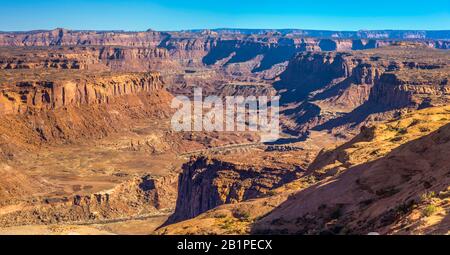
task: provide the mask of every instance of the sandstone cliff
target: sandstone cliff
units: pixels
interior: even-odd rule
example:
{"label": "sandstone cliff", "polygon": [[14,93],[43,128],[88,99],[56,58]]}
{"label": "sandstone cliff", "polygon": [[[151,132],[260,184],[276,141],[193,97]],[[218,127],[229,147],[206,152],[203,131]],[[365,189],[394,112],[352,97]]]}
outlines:
{"label": "sandstone cliff", "polygon": [[179,178],[178,197],[175,211],[167,223],[173,223],[195,217],[204,212],[223,204],[237,203],[254,198],[262,197],[270,193],[270,191],[297,178],[301,170],[294,167],[289,168],[256,166],[247,166],[244,164],[234,163],[206,157],[200,157],[190,161],[183,166],[183,171]]}
{"label": "sandstone cliff", "polygon": [[[32,110],[54,110],[64,107],[110,103],[117,97],[143,93],[151,93],[162,89],[162,84],[157,73],[131,74],[120,74],[109,76],[89,74],[76,80],[70,77],[63,77],[64,73],[51,73],[40,77],[21,77],[22,82],[15,78],[9,79],[9,74],[4,73],[4,75],[1,87],[2,91],[0,102],[1,115],[23,113]],[[21,75],[26,75],[31,73],[24,73]],[[29,78],[30,81],[25,80]]]}
{"label": "sandstone cliff", "polygon": [[[177,92],[187,83],[194,83],[206,87],[211,87],[223,82],[223,75],[229,80],[248,81],[253,78],[257,82],[276,79],[286,68],[288,62],[298,53],[308,51],[335,51],[368,50],[399,43],[391,38],[403,38],[402,34],[390,36],[369,36],[365,33],[358,33],[354,35],[340,33],[309,37],[307,33],[279,33],[275,31],[251,34],[238,31],[221,33],[198,31],[168,32],[147,31],[143,32],[104,31],[74,31],[63,29],[56,29],[51,31],[37,31],[13,33],[0,33],[0,69],[78,69],[100,71],[113,71],[140,72],[154,70],[161,72],[166,80],[171,83],[170,92]],[[343,92],[340,103],[362,101],[367,95],[367,87],[359,86],[354,88],[357,92]],[[414,39],[417,44],[431,48],[447,48],[448,40],[422,40],[428,36],[425,34]],[[186,78],[185,72],[196,72],[197,79]],[[212,76],[208,73],[200,71],[205,69],[217,74]]]}
{"label": "sandstone cliff", "polygon": [[449,211],[448,188],[449,175],[447,165],[450,128],[446,125],[431,134],[400,146],[382,158],[352,167],[336,177],[327,179],[299,192],[287,200],[265,217],[255,224],[253,233],[330,234],[366,234],[370,232],[378,232],[382,234],[409,233],[448,233],[448,215]]}
{"label": "sandstone cliff", "polygon": [[104,45],[125,46],[148,47],[154,47],[158,45],[162,39],[168,36],[164,33],[151,31],[131,33],[118,31],[116,32],[75,31],[60,28],[48,31],[37,31],[13,33],[1,33],[0,40],[0,45],[5,46],[56,46],[79,45]]}
{"label": "sandstone cliff", "polygon": [[170,109],[169,105],[171,97],[164,89],[157,73],[130,73],[126,74],[88,73],[77,71],[57,71],[41,74],[25,71],[18,72],[8,72],[1,78],[0,115],[1,120],[0,129],[2,134],[0,138],[0,154],[7,158],[13,157],[15,152],[31,150],[37,148],[36,146],[67,143],[94,138],[101,138],[132,126],[133,120],[137,120],[156,116],[161,117],[168,116]]}
{"label": "sandstone cliff", "polygon": [[338,175],[342,172],[356,165],[376,160],[385,156],[393,150],[401,145],[429,134],[435,131],[449,122],[450,118],[449,109],[448,105],[443,107],[433,107],[411,112],[392,120],[375,125],[367,126],[363,126],[360,133],[351,140],[334,148],[326,148],[322,150],[314,161],[308,168],[307,173],[314,175],[319,179],[328,176]]}
{"label": "sandstone cliff", "polygon": [[281,80],[276,84],[276,88],[282,93],[282,100],[285,104],[298,103],[298,99],[304,101],[295,108],[289,107],[283,112],[287,117],[296,121],[295,125],[286,123],[288,129],[301,133],[317,126],[319,130],[336,128],[340,126],[358,125],[368,120],[371,114],[373,119],[385,120],[393,116],[393,111],[397,111],[407,108],[420,108],[445,104],[448,100],[448,90],[447,85],[449,77],[450,56],[448,52],[429,49],[413,44],[404,44],[393,47],[385,47],[373,50],[359,51],[344,53],[301,53],[291,60],[285,72],[281,74]]}
{"label": "sandstone cliff", "polygon": [[372,231],[377,231],[383,234],[412,233],[417,234],[448,233],[448,216],[450,205],[448,197],[448,172],[445,167],[445,148],[448,144],[449,107],[434,107],[411,113],[398,119],[368,128],[364,128],[359,135],[352,140],[338,147],[321,152],[304,174],[300,174],[298,178],[270,191],[267,196],[242,201],[237,203],[223,204],[198,215],[197,217],[166,226],[160,230],[160,234],[243,234],[247,233],[264,234],[270,233],[285,234],[366,234]]}
{"label": "sandstone cliff", "polygon": [[113,189],[88,195],[75,195],[71,197],[44,197],[34,196],[34,202],[23,203],[16,206],[8,211],[2,210],[0,217],[0,226],[11,226],[37,224],[66,224],[82,222],[97,222],[129,219],[137,217],[142,217],[166,213],[172,210],[175,205],[176,195],[177,175],[173,174],[161,177],[143,176],[134,178],[118,185]]}
{"label": "sandstone cliff", "polygon": [[22,201],[31,197],[35,194],[42,192],[52,189],[42,181],[32,177],[27,174],[19,171],[3,162],[0,165],[0,173],[2,176],[2,180],[0,190],[0,206],[6,206],[6,208],[12,205],[12,209],[15,203]]}
{"label": "sandstone cliff", "polygon": [[[446,30],[429,31],[419,30],[369,30],[347,31],[314,30],[300,29],[241,29],[237,28],[233,29],[229,28],[223,28],[221,29],[214,29],[209,32],[220,34],[218,35],[235,34],[272,34],[295,35],[299,35],[307,37],[330,38],[343,39],[347,38],[370,39],[442,39],[448,39],[450,36],[450,31]],[[197,30],[192,30],[195,32],[200,32]]]}
{"label": "sandstone cliff", "polygon": [[[194,31],[188,32],[158,32],[154,31],[138,32],[108,31],[74,31],[63,29],[56,29],[49,31],[37,31],[13,33],[0,33],[0,46],[25,47],[48,47],[52,48],[69,47],[74,51],[73,47],[80,47],[82,53],[77,56],[64,54],[54,54],[44,59],[41,63],[21,57],[6,58],[2,56],[0,60],[0,68],[34,68],[38,66],[46,66],[56,68],[106,68],[117,70],[130,71],[167,70],[167,67],[175,68],[200,67],[211,65],[216,65],[227,68],[231,66],[240,73],[250,74],[267,71],[274,72],[278,65],[288,60],[296,53],[306,51],[339,51],[372,49],[388,45],[395,44],[395,41],[384,36],[378,37],[362,36],[356,40],[354,35],[308,37],[305,33],[265,33],[261,34],[231,33],[206,33]],[[439,48],[448,48],[448,41],[431,39],[427,41],[419,41],[422,45]]]}

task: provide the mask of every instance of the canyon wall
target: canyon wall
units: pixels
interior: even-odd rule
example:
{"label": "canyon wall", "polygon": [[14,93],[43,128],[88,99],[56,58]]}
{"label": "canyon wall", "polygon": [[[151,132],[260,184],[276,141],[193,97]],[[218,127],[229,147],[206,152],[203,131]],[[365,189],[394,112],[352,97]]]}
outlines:
{"label": "canyon wall", "polygon": [[[383,121],[394,117],[392,112],[436,106],[448,103],[449,98],[447,81],[450,76],[450,58],[445,51],[430,49],[421,45],[407,43],[383,48],[362,51],[346,52],[305,52],[297,54],[290,62],[285,72],[280,75],[280,80],[274,86],[281,93],[284,110],[283,124],[289,130],[288,124],[293,120],[297,122],[293,130],[307,134],[310,129],[332,131],[335,127],[345,126],[348,130],[344,134],[351,129],[359,130],[358,126],[371,121]],[[275,165],[266,168],[254,165],[246,166],[216,159],[200,158],[185,164],[179,180],[179,195],[175,212],[168,223],[172,223],[193,218],[207,211],[225,204],[234,204],[271,194],[271,190],[275,189],[298,178],[297,173]],[[330,213],[341,209],[337,207],[330,207],[323,212]]]}
{"label": "canyon wall", "polygon": [[271,168],[271,167],[246,166],[238,163],[229,162],[214,158],[204,157],[198,157],[183,165],[183,171],[179,178],[177,203],[175,212],[167,222],[172,223],[192,218],[204,212],[223,204],[236,203],[254,198],[263,197],[269,194],[271,190],[279,187],[284,184],[296,179],[300,170],[295,168],[291,169],[278,167]]}
{"label": "canyon wall", "polygon": [[[370,115],[376,113],[382,113],[405,108],[421,108],[445,104],[449,100],[448,87],[450,60],[445,51],[431,49],[415,44],[401,44],[401,45],[363,51],[348,52],[315,52],[301,53],[291,60],[285,72],[280,75],[280,80],[275,84],[275,88],[280,91],[282,103],[286,104],[302,102],[294,109],[287,109],[283,113],[291,119],[295,119],[296,125],[291,123],[289,128],[303,134],[318,125],[322,129],[329,129],[350,123],[357,124],[364,121]],[[383,119],[388,117],[378,116]]]}
{"label": "canyon wall", "polygon": [[0,114],[4,115],[9,114],[24,113],[30,110],[53,110],[65,107],[108,103],[117,97],[142,93],[150,93],[162,89],[162,85],[158,73],[145,73],[141,74],[121,74],[110,76],[93,76],[78,80],[64,79],[48,80],[20,81],[14,81],[12,86],[6,81],[2,87],[2,93],[0,99]]}
{"label": "canyon wall", "polygon": [[[237,28],[233,29],[229,28],[223,28],[221,29],[216,29],[210,30],[210,32],[222,35],[231,34],[271,34],[296,35],[308,37],[329,38],[341,39],[346,38],[369,39],[404,39],[402,40],[411,39],[448,39],[450,36],[450,30],[435,30],[431,31],[417,30],[370,30],[348,31],[315,30],[299,29],[241,29]],[[200,32],[200,30],[190,30],[194,32]]]}
{"label": "canyon wall", "polygon": [[41,31],[1,33],[0,38],[0,45],[5,46],[57,46],[80,45],[105,45],[124,46],[147,47],[156,47],[162,40],[168,36],[166,33],[149,31],[145,32],[113,32],[79,31],[75,31],[59,28],[53,30],[45,31]]}
{"label": "canyon wall", "polygon": [[145,176],[133,178],[118,185],[113,189],[88,195],[76,195],[69,197],[53,197],[42,198],[35,195],[35,204],[29,204],[26,206],[16,206],[17,210],[12,210],[8,212],[0,214],[0,227],[11,226],[37,224],[66,224],[82,222],[99,222],[111,220],[121,220],[147,216],[156,215],[173,210],[176,201],[177,175],[173,174],[161,177]]}
{"label": "canyon wall", "polygon": [[[112,70],[133,71],[159,70],[171,73],[168,69],[198,68],[206,66],[233,67],[228,72],[248,75],[267,71],[272,74],[267,77],[272,78],[277,74],[277,65],[287,62],[298,52],[311,51],[335,51],[366,50],[394,44],[400,39],[407,40],[414,38],[422,45],[444,49],[448,48],[448,41],[429,39],[425,36],[412,37],[400,35],[388,36],[352,36],[344,34],[340,36],[318,36],[308,37],[308,33],[282,33],[272,32],[251,34],[241,33],[218,33],[209,31],[193,32],[158,32],[154,31],[138,32],[106,31],[74,31],[63,29],[57,29],[49,31],[41,31],[0,33],[0,46],[43,47],[55,48],[60,47],[82,47],[83,54],[68,56],[68,54],[56,54],[41,63],[34,63],[35,60],[25,60],[21,57],[9,59],[0,56],[0,68],[33,68],[37,66],[46,66],[60,68],[107,68]],[[268,74],[260,74],[264,77]]]}
{"label": "canyon wall", "polygon": [[35,149],[43,145],[60,144],[86,140],[102,138],[112,133],[116,133],[129,128],[137,121],[150,118],[165,118],[169,116],[171,110],[169,106],[172,96],[164,89],[158,73],[124,73],[120,74],[100,73],[86,73],[72,70],[61,72],[50,72],[43,76],[36,76],[27,72],[21,72],[19,76],[11,80],[5,79],[1,84],[0,104],[1,108],[0,117],[1,121],[0,126],[1,133],[0,140],[0,155],[6,158],[12,158],[15,154]]}
{"label": "canyon wall", "polygon": [[[377,232],[381,234],[409,234],[448,233],[448,219],[447,215],[449,174],[448,167],[448,150],[450,138],[450,128],[448,124],[436,131],[397,147],[382,157],[372,160],[361,158],[365,163],[356,164],[342,173],[296,193],[259,221],[253,227],[253,234],[366,234],[372,232]],[[427,207],[433,206],[439,209],[442,213],[426,213]],[[362,149],[371,149],[365,144]],[[358,150],[353,153],[358,154]]]}

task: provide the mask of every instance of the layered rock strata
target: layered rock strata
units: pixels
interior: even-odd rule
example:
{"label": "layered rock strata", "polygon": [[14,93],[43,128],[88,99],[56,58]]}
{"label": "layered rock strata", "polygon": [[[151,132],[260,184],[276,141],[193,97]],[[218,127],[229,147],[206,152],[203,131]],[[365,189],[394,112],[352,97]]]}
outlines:
{"label": "layered rock strata", "polygon": [[270,191],[283,185],[297,178],[301,170],[294,167],[290,169],[274,167],[264,167],[240,165],[236,163],[229,162],[218,159],[201,156],[190,161],[183,166],[183,171],[179,177],[178,194],[176,210],[167,223],[172,223],[192,218],[206,211],[223,204],[237,203],[254,198],[263,197],[270,193]]}

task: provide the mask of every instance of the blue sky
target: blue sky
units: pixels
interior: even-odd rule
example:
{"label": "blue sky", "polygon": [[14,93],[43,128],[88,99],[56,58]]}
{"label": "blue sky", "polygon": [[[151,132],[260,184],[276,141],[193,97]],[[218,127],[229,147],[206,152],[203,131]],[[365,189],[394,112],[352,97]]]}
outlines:
{"label": "blue sky", "polygon": [[156,0],[152,1],[136,0],[120,1],[116,0],[66,1],[62,0],[56,1],[46,0],[40,1],[24,0],[8,1],[0,0],[0,31],[13,31],[43,29],[52,29],[58,27],[73,29],[115,30],[118,29],[131,31],[152,29],[159,30],[172,30],[210,28],[291,28],[337,30],[382,29],[413,29],[450,30],[450,0],[386,0],[362,1],[342,0],[338,1],[314,0],[247,0],[221,0],[217,1],[199,0]]}

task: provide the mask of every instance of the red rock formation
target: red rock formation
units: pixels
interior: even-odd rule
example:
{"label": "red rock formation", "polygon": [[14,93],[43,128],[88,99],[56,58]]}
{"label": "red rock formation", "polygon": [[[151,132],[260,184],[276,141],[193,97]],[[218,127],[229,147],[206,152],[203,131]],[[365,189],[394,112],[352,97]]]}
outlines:
{"label": "red rock formation", "polygon": [[445,51],[434,50],[412,44],[405,44],[400,46],[348,53],[301,53],[291,60],[285,72],[281,74],[281,80],[276,84],[276,88],[282,92],[282,100],[285,104],[302,100],[306,100],[294,110],[286,110],[284,114],[292,119],[296,119],[295,131],[302,133],[316,126],[326,123],[322,128],[330,129],[342,125],[362,123],[371,113],[382,113],[407,107],[424,107],[442,104],[448,101],[448,86],[450,59]]}
{"label": "red rock formation", "polygon": [[176,210],[167,223],[172,223],[192,218],[210,209],[223,204],[236,203],[250,199],[264,196],[274,189],[297,178],[297,171],[295,168],[291,169],[286,169],[279,167],[247,166],[242,164],[227,162],[205,157],[200,157],[190,161],[183,166],[183,171],[179,178],[178,194]]}
{"label": "red rock formation", "polygon": [[73,31],[59,28],[49,31],[36,31],[20,33],[4,33],[0,34],[0,45],[5,46],[48,46],[89,45],[107,45],[122,46],[145,47],[155,47],[159,44],[161,40],[167,37],[167,34],[153,31],[143,32],[135,32],[131,33],[125,32],[107,32],[85,31]]}
{"label": "red rock formation", "polygon": [[175,205],[176,195],[177,175],[173,174],[162,177],[143,176],[134,178],[117,186],[113,189],[85,196],[76,195],[72,197],[52,198],[44,198],[35,205],[26,207],[20,210],[14,210],[9,213],[4,213],[0,215],[0,226],[6,226],[40,224],[59,224],[63,223],[67,224],[79,222],[97,222],[102,220],[129,219],[129,218],[146,216],[172,210]]}
{"label": "red rock formation", "polygon": [[[338,176],[319,183],[299,192],[290,198],[256,224],[253,229],[253,233],[316,234],[366,234],[370,232],[378,232],[382,234],[390,234],[402,229],[407,233],[417,227],[417,217],[412,215],[409,221],[405,219],[408,219],[414,208],[420,208],[420,204],[426,202],[423,197],[431,191],[435,194],[442,194],[444,201],[447,194],[449,180],[448,163],[450,140],[450,126],[446,125],[437,131],[431,134],[403,145],[393,151],[381,159],[354,166]],[[448,230],[448,217],[444,216],[441,223],[446,234]],[[439,226],[427,226],[433,230]],[[403,224],[396,226],[399,222],[404,220]],[[440,199],[440,195],[436,195],[436,200]],[[424,227],[427,221],[421,221]]]}
{"label": "red rock formation", "polygon": [[[46,64],[51,67],[68,68],[81,68],[99,61],[113,68],[124,70],[146,71],[146,68],[160,69],[162,67],[176,64],[185,67],[196,67],[215,64],[222,60],[226,60],[222,65],[228,65],[234,63],[243,63],[262,56],[251,68],[251,72],[261,72],[290,59],[296,52],[312,50],[334,50],[363,49],[377,47],[377,43],[373,41],[368,42],[354,41],[347,39],[329,39],[323,40],[298,36],[284,36],[278,33],[254,35],[231,34],[221,35],[214,33],[180,32],[157,32],[153,31],[141,32],[129,32],[113,31],[107,32],[85,31],[73,31],[62,29],[56,29],[51,31],[37,31],[18,33],[0,33],[0,46],[38,46],[42,47],[57,46],[83,46],[89,54],[97,52],[98,57],[87,60],[82,56],[77,60],[51,58]],[[0,67],[5,68],[33,68],[35,64],[16,59],[0,59]],[[93,51],[91,49],[99,46],[104,47]]]}
{"label": "red rock formation", "polygon": [[57,79],[53,81],[15,81],[16,85],[11,86],[5,82],[1,87],[2,94],[0,100],[0,108],[3,114],[7,114],[24,113],[31,109],[36,110],[52,110],[70,106],[76,106],[108,103],[117,97],[142,93],[150,93],[162,89],[162,84],[157,73],[146,73],[144,74],[131,74],[115,75],[108,77],[97,77],[93,76],[78,80],[64,79]]}
{"label": "red rock formation", "polygon": [[[107,31],[74,31],[63,29],[56,29],[49,31],[37,31],[14,33],[0,33],[0,46],[84,46],[94,47],[103,46],[98,55],[100,59],[93,59],[94,63],[100,60],[113,68],[129,71],[146,71],[150,68],[160,70],[166,66],[197,67],[219,63],[225,66],[236,63],[254,62],[249,71],[253,72],[262,72],[288,60],[297,52],[308,51],[341,51],[371,49],[396,43],[389,37],[390,32],[381,32],[382,36],[365,31],[365,33],[347,34],[338,32],[323,36],[324,32],[310,32],[281,33],[275,32],[250,34],[239,31],[232,32],[206,33],[194,31],[188,32],[157,32],[153,31],[139,32]],[[52,67],[69,68],[78,68],[85,65],[83,58],[73,62],[64,59],[51,61],[47,64]],[[33,64],[20,61],[0,60],[0,68],[33,68]],[[448,41],[431,39],[419,42],[423,45],[439,48],[447,48]],[[411,36],[395,35],[392,38],[402,39],[409,39]],[[420,34],[415,37],[423,39],[427,36]],[[313,33],[317,38],[304,36]],[[93,63],[87,60],[87,64]]]}
{"label": "red rock formation", "polygon": [[0,139],[0,152],[6,157],[13,157],[15,151],[30,150],[44,144],[63,143],[95,138],[102,138],[112,133],[131,127],[134,121],[152,117],[167,117],[171,110],[169,106],[172,96],[165,91],[157,73],[100,74],[88,74],[79,71],[71,72],[69,77],[65,75],[69,73],[57,71],[42,77],[30,75],[26,72],[19,78],[14,78],[14,83],[2,83],[0,98],[0,117],[1,121],[0,128],[2,135]]}

